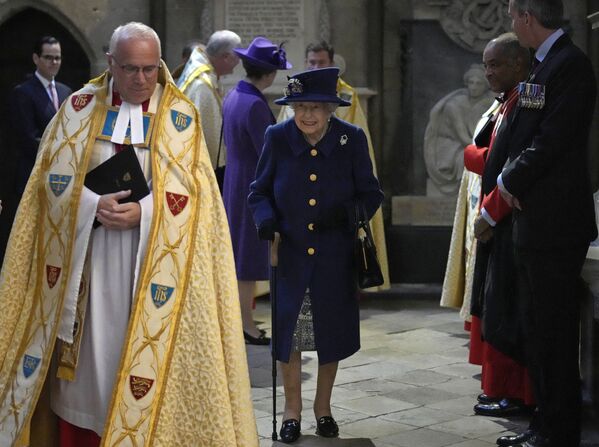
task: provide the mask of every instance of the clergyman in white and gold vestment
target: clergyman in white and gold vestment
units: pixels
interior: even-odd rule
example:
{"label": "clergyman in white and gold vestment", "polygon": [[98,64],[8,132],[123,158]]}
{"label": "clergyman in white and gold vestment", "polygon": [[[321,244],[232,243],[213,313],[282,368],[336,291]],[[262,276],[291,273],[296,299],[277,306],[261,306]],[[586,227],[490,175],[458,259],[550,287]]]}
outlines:
{"label": "clergyman in white and gold vestment", "polygon": [[226,149],[221,138],[223,92],[219,81],[221,76],[232,73],[240,58],[232,50],[240,45],[242,39],[235,33],[228,30],[220,30],[212,34],[205,48],[198,45],[192,52],[190,57],[177,81],[177,86],[197,107],[201,115],[202,127],[211,161],[215,169],[226,164]]}
{"label": "clergyman in white and gold vestment", "polygon": [[[95,431],[100,446],[167,446],[254,447],[258,444],[236,286],[234,264],[226,217],[203,137],[199,114],[191,102],[177,89],[160,58],[160,42],[154,30],[140,23],[130,23],[114,30],[108,55],[109,70],[68,98],[45,132],[35,166],[18,211],[0,280],[0,446],[27,445],[31,426],[31,445],[57,446],[54,436],[38,432],[50,424],[30,423],[34,414],[50,414],[47,403],[60,419],[76,429]],[[130,143],[150,187],[150,194],[138,202],[118,203],[129,191],[100,196],[84,186],[85,174]],[[39,398],[45,383],[52,388],[51,399]],[[94,229],[94,218],[103,224]]]}

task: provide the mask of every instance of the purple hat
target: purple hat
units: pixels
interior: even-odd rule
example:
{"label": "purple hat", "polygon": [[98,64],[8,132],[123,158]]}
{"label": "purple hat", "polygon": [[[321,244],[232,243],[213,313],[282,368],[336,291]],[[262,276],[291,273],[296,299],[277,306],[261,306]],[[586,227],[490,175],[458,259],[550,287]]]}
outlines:
{"label": "purple hat", "polygon": [[291,102],[321,102],[334,103],[340,106],[349,106],[351,103],[338,97],[336,89],[339,71],[338,67],[329,67],[325,68],[310,70],[302,72],[288,78],[288,85],[285,91],[285,97],[274,100],[275,104],[286,105]]}
{"label": "purple hat", "polygon": [[269,40],[263,37],[256,37],[247,49],[234,49],[233,51],[242,59],[258,67],[270,70],[283,70],[292,68],[292,66],[286,59],[286,54],[282,47],[283,43],[279,48]]}

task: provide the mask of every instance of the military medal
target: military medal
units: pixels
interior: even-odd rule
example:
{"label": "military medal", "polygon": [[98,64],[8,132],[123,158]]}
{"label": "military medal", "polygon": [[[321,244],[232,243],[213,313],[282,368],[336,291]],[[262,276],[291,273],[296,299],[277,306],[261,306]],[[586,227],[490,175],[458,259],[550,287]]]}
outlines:
{"label": "military medal", "polygon": [[518,93],[519,97],[518,106],[523,108],[538,109],[542,109],[545,104],[545,86],[541,84],[537,84],[525,82],[520,82],[518,86]]}

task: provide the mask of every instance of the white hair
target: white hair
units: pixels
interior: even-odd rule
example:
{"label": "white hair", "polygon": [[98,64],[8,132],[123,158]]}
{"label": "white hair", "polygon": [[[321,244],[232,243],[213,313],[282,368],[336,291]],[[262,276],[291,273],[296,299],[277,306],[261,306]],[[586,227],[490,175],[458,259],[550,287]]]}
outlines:
{"label": "white hair", "polygon": [[161,54],[161,45],[160,40],[156,32],[151,27],[139,22],[130,22],[120,26],[115,29],[111,37],[109,45],[109,53],[114,55],[118,43],[123,40],[131,39],[148,40],[155,40],[157,44],[160,56]]}
{"label": "white hair", "polygon": [[211,35],[207,44],[206,45],[206,52],[209,56],[213,57],[230,52],[241,44],[241,39],[235,32],[228,30],[220,30],[215,32]]}

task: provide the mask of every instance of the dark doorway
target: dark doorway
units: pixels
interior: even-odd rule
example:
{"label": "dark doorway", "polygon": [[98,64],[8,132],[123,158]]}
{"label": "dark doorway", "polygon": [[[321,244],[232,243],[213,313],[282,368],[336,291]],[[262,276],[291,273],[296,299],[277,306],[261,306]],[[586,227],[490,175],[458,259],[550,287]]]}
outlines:
{"label": "dark doorway", "polygon": [[79,89],[90,77],[90,62],[82,47],[73,35],[57,20],[45,12],[32,8],[26,8],[11,16],[0,25],[0,68],[0,137],[0,196],[3,208],[0,218],[0,266],[4,256],[4,252],[17,205],[14,190],[15,153],[18,149],[11,142],[11,132],[6,125],[10,111],[7,102],[10,93],[15,86],[23,81],[34,72],[35,66],[32,61],[33,48],[38,39],[45,35],[55,36],[60,42],[63,60],[57,79],[75,90]]}

